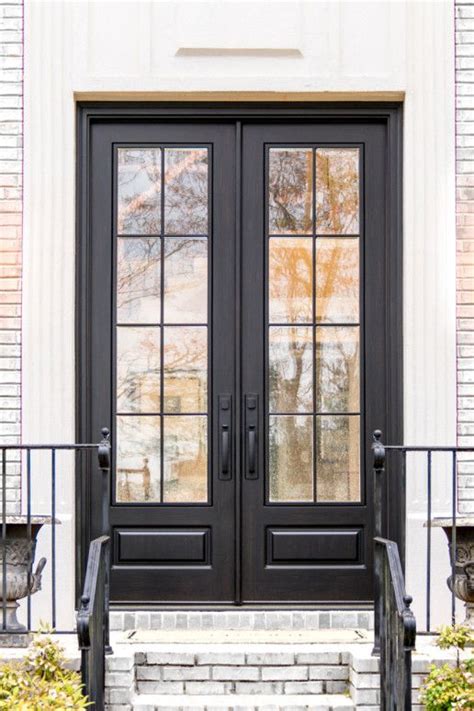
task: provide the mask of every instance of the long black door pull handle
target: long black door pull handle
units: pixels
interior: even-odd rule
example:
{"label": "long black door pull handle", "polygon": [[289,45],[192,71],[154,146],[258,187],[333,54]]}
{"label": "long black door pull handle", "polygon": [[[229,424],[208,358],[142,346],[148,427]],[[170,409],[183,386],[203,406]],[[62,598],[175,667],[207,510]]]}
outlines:
{"label": "long black door pull handle", "polygon": [[248,470],[249,474],[255,474],[256,470],[256,431],[254,426],[249,426],[248,433]]}
{"label": "long black door pull handle", "polygon": [[259,474],[258,471],[258,395],[250,393],[245,395],[245,423],[246,441],[245,445],[246,449],[246,455],[245,478],[252,480],[258,479]]}
{"label": "long black door pull handle", "polygon": [[227,425],[222,425],[221,438],[221,471],[222,475],[228,475],[229,471],[229,465],[230,443],[230,436],[229,429]]}
{"label": "long black door pull handle", "polygon": [[232,399],[231,394],[220,394],[218,400],[218,478],[224,481],[228,481],[232,479]]}

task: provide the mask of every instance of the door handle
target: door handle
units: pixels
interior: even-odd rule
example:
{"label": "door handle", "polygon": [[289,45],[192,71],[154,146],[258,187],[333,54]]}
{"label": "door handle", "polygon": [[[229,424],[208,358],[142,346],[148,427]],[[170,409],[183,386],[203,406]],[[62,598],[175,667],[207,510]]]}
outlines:
{"label": "door handle", "polygon": [[218,429],[219,433],[218,452],[218,477],[220,480],[227,481],[232,479],[232,398],[230,394],[223,394],[218,396]]}
{"label": "door handle", "polygon": [[224,424],[221,430],[221,475],[228,475],[229,471],[229,463],[230,441],[230,435],[229,431],[228,426]]}
{"label": "door handle", "polygon": [[255,394],[247,394],[245,397],[245,418],[246,440],[246,455],[245,478],[252,480],[258,479],[258,396]]}
{"label": "door handle", "polygon": [[249,426],[248,431],[248,474],[255,474],[256,470],[256,432],[254,426]]}

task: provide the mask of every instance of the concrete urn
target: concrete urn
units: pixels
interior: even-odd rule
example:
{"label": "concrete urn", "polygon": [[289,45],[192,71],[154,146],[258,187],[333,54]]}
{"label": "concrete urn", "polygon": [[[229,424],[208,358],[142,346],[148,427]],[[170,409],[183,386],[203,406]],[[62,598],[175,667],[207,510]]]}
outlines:
{"label": "concrete urn", "polygon": [[[33,567],[38,532],[45,523],[51,523],[52,519],[50,516],[30,516],[31,532],[31,539],[28,535],[28,523],[26,515],[8,515],[5,520],[6,524],[6,541],[0,541],[0,630],[3,626],[3,617],[4,597],[5,595],[6,619],[6,632],[14,635],[26,632],[26,627],[18,622],[17,616],[18,600],[27,597],[28,593],[33,594],[41,589],[41,575],[46,563],[46,558],[41,558],[34,572]],[[0,531],[2,526],[2,519],[0,515]],[[4,572],[6,568],[6,574],[4,580]]]}
{"label": "concrete urn", "polygon": [[[474,517],[461,516],[456,518],[456,534],[455,573],[450,575],[447,580],[448,587],[458,599],[465,603],[466,613],[464,624],[474,630]],[[452,554],[452,534],[453,522],[452,518],[437,518],[432,521],[432,526],[442,527],[448,540],[450,562]]]}

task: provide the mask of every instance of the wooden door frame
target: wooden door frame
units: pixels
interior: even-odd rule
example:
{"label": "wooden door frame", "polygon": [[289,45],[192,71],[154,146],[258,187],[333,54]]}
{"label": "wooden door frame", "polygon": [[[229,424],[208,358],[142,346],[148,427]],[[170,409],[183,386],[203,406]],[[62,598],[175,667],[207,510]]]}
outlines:
{"label": "wooden door frame", "polygon": [[[101,433],[91,432],[89,412],[91,397],[90,375],[92,367],[90,347],[91,329],[90,306],[90,280],[91,270],[89,260],[91,239],[90,220],[90,132],[93,124],[112,121],[191,120],[195,121],[224,120],[235,121],[238,127],[240,121],[334,121],[374,122],[385,126],[387,134],[387,172],[385,178],[385,189],[387,209],[386,230],[386,271],[389,276],[385,297],[385,332],[386,372],[390,374],[380,398],[384,400],[384,422],[380,423],[386,442],[403,443],[403,320],[402,150],[403,106],[401,102],[353,102],[349,103],[291,102],[116,102],[78,102],[76,118],[76,340],[76,436],[78,442],[95,441]],[[93,467],[82,466],[76,472],[76,598],[80,595],[89,543],[91,539],[90,480],[95,472]],[[398,542],[401,552],[405,547],[405,482],[398,477],[389,477],[386,500],[391,504],[385,507],[385,535]],[[240,460],[237,452],[236,472],[240,471]],[[240,422],[237,414],[236,433],[240,433]],[[236,178],[240,181],[240,166],[238,162]],[[241,151],[238,139],[235,151]]]}

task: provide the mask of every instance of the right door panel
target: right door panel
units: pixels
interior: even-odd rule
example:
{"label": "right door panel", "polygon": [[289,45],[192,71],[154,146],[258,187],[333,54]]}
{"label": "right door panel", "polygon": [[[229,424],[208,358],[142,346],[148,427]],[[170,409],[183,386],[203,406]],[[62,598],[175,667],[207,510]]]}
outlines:
{"label": "right door panel", "polygon": [[366,467],[368,433],[385,420],[382,392],[387,381],[385,320],[386,218],[385,186],[386,138],[384,125],[340,123],[245,125],[243,129],[242,182],[242,362],[244,465],[242,484],[242,598],[244,602],[366,602],[372,598],[372,552],[373,522],[371,471]]}

